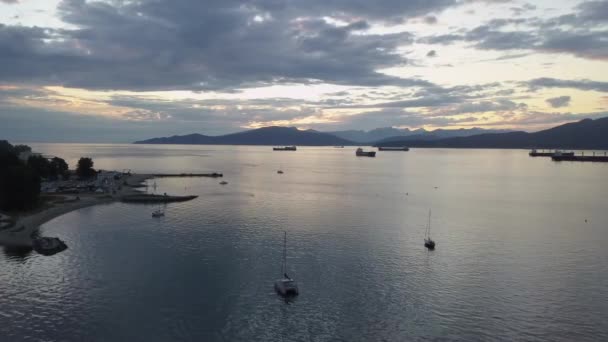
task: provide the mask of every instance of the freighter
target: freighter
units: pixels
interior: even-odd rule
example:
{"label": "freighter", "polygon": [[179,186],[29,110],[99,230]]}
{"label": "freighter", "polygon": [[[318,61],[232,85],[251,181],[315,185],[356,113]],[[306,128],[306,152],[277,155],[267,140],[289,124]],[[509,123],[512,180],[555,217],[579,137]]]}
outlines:
{"label": "freighter", "polygon": [[297,150],[296,146],[285,146],[283,147],[273,147],[273,150],[276,151],[295,151]]}
{"label": "freighter", "polygon": [[356,152],[356,156],[361,157],[375,157],[376,153],[375,151],[363,151],[363,149],[361,148],[357,148]]}
{"label": "freighter", "polygon": [[381,151],[409,151],[409,148],[407,147],[378,147],[378,150]]}

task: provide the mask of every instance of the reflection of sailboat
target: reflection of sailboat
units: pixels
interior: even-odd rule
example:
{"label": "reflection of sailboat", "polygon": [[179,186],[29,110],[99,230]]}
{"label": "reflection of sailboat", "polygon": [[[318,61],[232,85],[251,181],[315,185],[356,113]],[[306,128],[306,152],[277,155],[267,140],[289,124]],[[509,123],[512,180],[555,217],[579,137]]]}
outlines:
{"label": "reflection of sailboat", "polygon": [[424,246],[430,250],[432,250],[435,248],[435,244],[434,240],[431,239],[430,234],[431,224],[430,226],[431,220],[431,210],[429,210],[429,217],[425,235]]}
{"label": "reflection of sailboat", "polygon": [[275,281],[274,287],[278,294],[285,297],[298,295],[299,293],[298,287],[296,282],[288,276],[287,271],[287,234],[288,233],[284,232],[284,246],[283,253],[282,274],[282,278]]}
{"label": "reflection of sailboat", "polygon": [[[152,213],[152,217],[157,218],[159,218],[165,216],[165,214],[163,210],[161,209],[160,204],[159,204],[158,208]],[[155,193],[157,188],[157,184],[156,181],[154,181],[153,185],[154,195]]]}

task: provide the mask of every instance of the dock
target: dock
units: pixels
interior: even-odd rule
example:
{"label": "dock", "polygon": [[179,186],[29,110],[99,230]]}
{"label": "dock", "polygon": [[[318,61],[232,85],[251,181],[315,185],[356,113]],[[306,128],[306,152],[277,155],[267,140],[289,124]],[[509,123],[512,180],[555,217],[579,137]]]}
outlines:
{"label": "dock", "polygon": [[551,157],[553,161],[568,161],[591,162],[608,162],[608,154],[605,152],[601,155],[594,153],[591,155],[562,155],[556,154],[558,155],[552,155]]}

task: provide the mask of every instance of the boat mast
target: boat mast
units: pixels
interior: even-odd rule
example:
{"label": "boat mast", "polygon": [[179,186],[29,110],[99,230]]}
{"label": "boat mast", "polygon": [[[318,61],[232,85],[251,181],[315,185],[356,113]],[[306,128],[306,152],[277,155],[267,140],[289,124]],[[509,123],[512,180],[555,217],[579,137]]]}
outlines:
{"label": "boat mast", "polygon": [[431,239],[430,238],[431,221],[431,209],[429,209],[429,213],[427,229],[427,238]]}
{"label": "boat mast", "polygon": [[287,259],[286,257],[287,253],[286,249],[287,239],[287,234],[285,230],[284,233],[284,242],[283,259],[283,263],[282,270],[283,276],[285,276],[287,268],[287,263],[286,265]]}

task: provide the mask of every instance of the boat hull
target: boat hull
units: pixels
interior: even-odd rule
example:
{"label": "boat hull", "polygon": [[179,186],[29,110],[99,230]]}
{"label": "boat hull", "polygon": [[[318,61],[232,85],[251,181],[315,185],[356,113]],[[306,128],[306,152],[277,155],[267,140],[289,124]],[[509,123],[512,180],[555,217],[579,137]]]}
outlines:
{"label": "boat hull", "polygon": [[370,151],[372,152],[357,152],[356,155],[358,157],[374,157],[376,156],[376,152],[374,151]]}
{"label": "boat hull", "polygon": [[276,292],[280,295],[284,297],[290,297],[297,296],[299,293],[298,287],[296,282],[290,279],[280,279],[276,281],[275,282],[274,287]]}
{"label": "boat hull", "polygon": [[381,151],[409,151],[409,148],[407,147],[378,147],[378,150]]}

